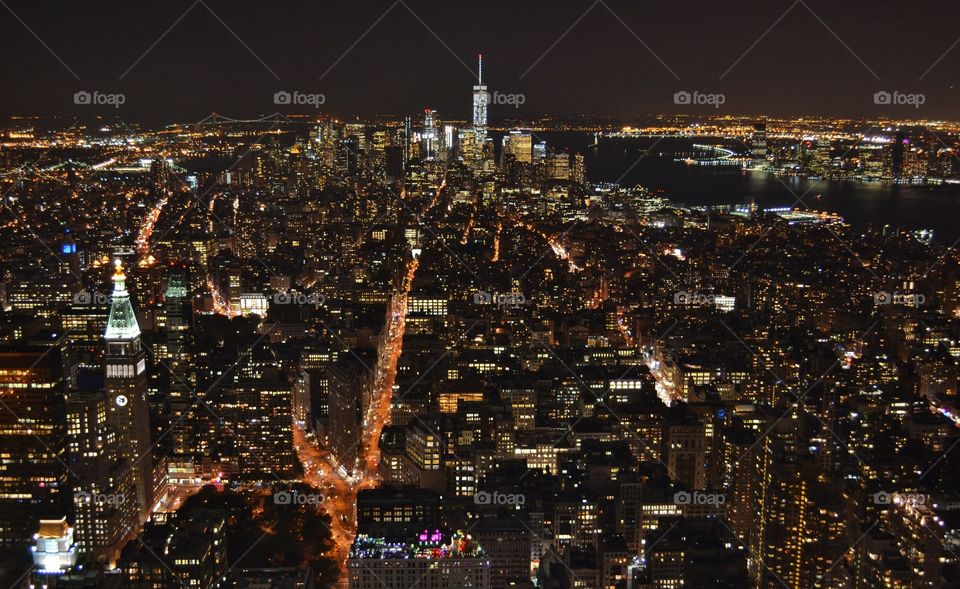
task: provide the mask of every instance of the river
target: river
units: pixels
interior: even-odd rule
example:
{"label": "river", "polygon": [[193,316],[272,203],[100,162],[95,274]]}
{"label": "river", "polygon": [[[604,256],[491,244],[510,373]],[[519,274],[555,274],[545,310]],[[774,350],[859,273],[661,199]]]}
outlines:
{"label": "river", "polygon": [[[592,133],[544,132],[536,135],[551,147],[584,153],[588,179],[593,182],[618,182],[625,186],[641,185],[651,190],[661,190],[668,199],[688,205],[715,205],[754,202],[761,207],[797,206],[838,213],[857,229],[887,225],[905,229],[934,229],[935,240],[949,244],[960,238],[960,185],[931,187],[890,185],[852,181],[812,181],[801,178],[778,178],[766,172],[744,171],[738,167],[687,165],[674,161],[674,153],[689,150],[694,140],[670,138],[659,141],[648,156],[641,159],[644,150],[658,140],[650,138],[602,141],[598,147],[594,147]],[[711,143],[706,139],[700,138],[697,143]],[[797,203],[797,196],[803,196],[803,203]]]}

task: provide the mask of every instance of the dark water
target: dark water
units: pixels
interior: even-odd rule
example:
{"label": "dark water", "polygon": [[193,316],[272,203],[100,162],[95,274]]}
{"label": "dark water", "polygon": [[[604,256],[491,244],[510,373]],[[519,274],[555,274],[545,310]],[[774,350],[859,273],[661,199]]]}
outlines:
{"label": "dark water", "polygon": [[[692,166],[672,161],[675,153],[690,150],[693,141],[682,139],[665,139],[656,144],[650,154],[642,159],[644,149],[652,145],[656,139],[603,140],[598,148],[592,147],[593,136],[586,133],[537,133],[549,146],[584,153],[588,178],[594,182],[618,182],[623,186],[641,185],[652,190],[662,190],[665,196],[673,201],[690,205],[740,204],[752,201],[761,207],[793,206],[837,213],[856,228],[891,226],[907,229],[934,229],[936,241],[951,243],[960,237],[960,186],[931,187],[886,185],[851,181],[811,181],[799,178],[777,178],[767,173],[742,171],[737,167],[715,166]],[[698,143],[716,143],[699,138]]]}

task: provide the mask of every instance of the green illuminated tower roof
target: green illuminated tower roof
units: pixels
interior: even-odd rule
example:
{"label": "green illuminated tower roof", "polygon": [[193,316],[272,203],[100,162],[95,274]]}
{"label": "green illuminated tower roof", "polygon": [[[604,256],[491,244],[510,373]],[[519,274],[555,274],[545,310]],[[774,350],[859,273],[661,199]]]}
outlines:
{"label": "green illuminated tower roof", "polygon": [[167,288],[165,292],[165,299],[185,298],[187,295],[187,290],[183,274],[178,272],[175,272],[170,275]]}
{"label": "green illuminated tower roof", "polygon": [[140,336],[141,332],[131,303],[129,294],[125,287],[125,276],[122,269],[121,261],[119,259],[115,262],[116,270],[112,278],[114,285],[110,311],[104,339],[111,340],[131,340]]}

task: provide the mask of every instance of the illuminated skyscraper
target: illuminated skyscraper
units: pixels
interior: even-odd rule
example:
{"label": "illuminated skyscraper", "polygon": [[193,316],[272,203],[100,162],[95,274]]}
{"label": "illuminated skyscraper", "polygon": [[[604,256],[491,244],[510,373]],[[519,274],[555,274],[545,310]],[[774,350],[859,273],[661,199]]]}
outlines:
{"label": "illuminated skyscraper", "polygon": [[[550,153],[545,156],[546,178],[553,180],[565,180],[569,179],[570,173],[570,155],[566,153]],[[537,146],[535,143],[534,147],[536,151]]]}
{"label": "illuminated skyscraper", "polygon": [[25,550],[45,519],[62,517],[68,508],[69,498],[64,494],[67,482],[65,429],[64,382],[60,345],[50,348],[38,346],[5,346],[0,349],[0,393],[4,409],[0,414],[0,454],[3,458],[0,483],[0,548]]}
{"label": "illuminated skyscraper", "polygon": [[113,278],[114,288],[106,331],[105,383],[111,420],[119,438],[121,454],[131,469],[133,484],[136,491],[137,510],[140,523],[148,518],[154,495],[153,468],[147,389],[146,356],[142,346],[140,329],[125,284],[126,277],[118,259]]}
{"label": "illuminated skyscraper", "polygon": [[438,154],[440,141],[440,136],[436,116],[436,111],[431,109],[425,109],[424,113],[424,117],[422,141],[422,151],[421,155],[424,160],[431,160],[436,158]]}
{"label": "illuminated skyscraper", "polygon": [[765,123],[755,123],[751,144],[751,154],[754,159],[765,159],[767,156],[767,131]]}
{"label": "illuminated skyscraper", "polygon": [[361,431],[367,408],[363,392],[368,386],[369,373],[365,372],[363,365],[358,359],[345,356],[338,362],[327,367],[326,374],[329,379],[330,414],[329,419],[330,448],[335,459],[348,473],[356,462],[361,442]]}
{"label": "illuminated skyscraper", "polygon": [[528,129],[516,129],[509,132],[502,140],[504,155],[513,155],[518,163],[532,164],[533,144],[532,132]]}
{"label": "illuminated skyscraper", "polygon": [[756,561],[751,563],[751,572],[757,587],[768,589],[778,585],[801,586],[807,525],[806,514],[809,488],[806,481],[799,473],[796,427],[795,417],[776,419],[758,445],[754,454],[754,488],[753,509],[756,519],[756,524],[753,532],[751,552],[759,556]]}
{"label": "illuminated skyscraper", "polygon": [[446,160],[456,147],[457,129],[455,126],[447,124],[443,126],[443,132],[441,137],[442,143],[440,151],[441,159]]}
{"label": "illuminated skyscraper", "polygon": [[403,137],[403,168],[405,169],[408,161],[411,157],[411,151],[412,147],[411,143],[412,131],[412,118],[408,116],[404,118]]}
{"label": "illuminated skyscraper", "polygon": [[103,344],[102,339],[106,324],[109,308],[103,295],[83,291],[76,296],[74,303],[60,311],[60,327],[65,339],[67,376],[69,382],[75,386],[78,370],[87,369],[98,369],[103,363]]}
{"label": "illuminated skyscraper", "polygon": [[75,477],[73,484],[74,524],[79,551],[96,561],[111,564],[115,562],[124,541],[136,526],[137,507],[134,501],[135,492],[128,463],[121,457],[119,440],[109,421],[109,403],[102,391],[74,391],[67,397],[67,437],[71,472]]}
{"label": "illuminated skyscraper", "polygon": [[155,195],[159,197],[167,195],[170,190],[171,168],[170,161],[163,159],[155,159],[151,162],[150,171],[151,186]]}
{"label": "illuminated skyscraper", "polygon": [[178,269],[170,274],[163,304],[158,308],[156,316],[156,330],[158,334],[153,347],[157,372],[166,372],[166,387],[169,392],[166,399],[165,416],[168,422],[163,425],[171,429],[170,442],[174,453],[182,455],[190,451],[191,433],[186,415],[192,405],[191,393],[196,379],[193,369],[191,350],[190,325],[192,312],[184,271]]}
{"label": "illuminated skyscraper", "polygon": [[296,459],[293,448],[291,385],[285,375],[267,362],[275,362],[275,358],[265,350],[252,350],[247,365],[240,369],[237,383],[224,391],[224,403],[218,407],[223,429],[222,438],[230,441],[235,450],[238,473],[244,480],[257,480],[292,479]]}
{"label": "illuminated skyscraper", "polygon": [[487,92],[487,87],[483,84],[482,73],[482,54],[478,56],[478,82],[473,88],[473,125],[476,138],[476,144],[481,146],[485,143],[487,134],[487,128],[489,96]]}

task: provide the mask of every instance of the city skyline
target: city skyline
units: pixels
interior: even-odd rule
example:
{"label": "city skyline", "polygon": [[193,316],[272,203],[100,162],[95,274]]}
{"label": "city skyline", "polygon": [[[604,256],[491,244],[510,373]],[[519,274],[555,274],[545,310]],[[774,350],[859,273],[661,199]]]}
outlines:
{"label": "city skyline", "polygon": [[[957,42],[942,30],[955,8],[937,13],[934,3],[883,7],[819,2],[643,5],[607,0],[576,6],[541,3],[457,5],[408,0],[352,6],[255,8],[247,3],[194,2],[141,8],[0,4],[35,47],[16,46],[2,66],[14,84],[0,106],[29,103],[39,114],[0,119],[0,586],[12,589],[663,589],[948,589],[960,586],[960,124],[943,86]],[[927,43],[889,42],[877,30],[901,30],[908,17],[929,26]],[[912,85],[888,75],[922,60],[937,53]],[[321,50],[292,50],[310,29]],[[792,117],[797,105],[832,114]],[[114,84],[102,76],[127,60]],[[138,26],[162,28],[153,42]]]}

